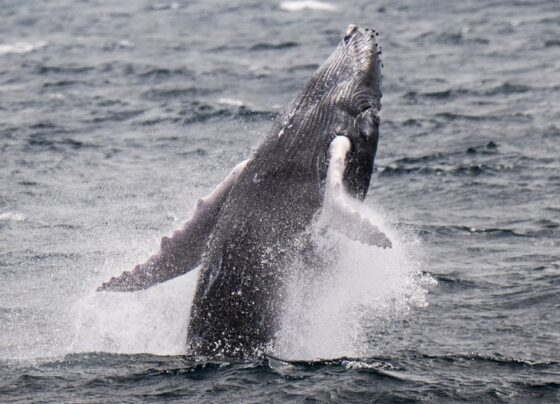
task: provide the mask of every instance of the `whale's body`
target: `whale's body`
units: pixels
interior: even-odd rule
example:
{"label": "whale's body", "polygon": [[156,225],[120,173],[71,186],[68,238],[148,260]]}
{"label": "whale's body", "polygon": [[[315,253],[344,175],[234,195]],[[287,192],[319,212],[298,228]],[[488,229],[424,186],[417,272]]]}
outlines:
{"label": "whale's body", "polygon": [[[324,205],[331,144],[336,137],[344,136],[350,140],[341,179],[347,192],[358,199],[364,199],[369,186],[377,146],[380,102],[380,65],[374,31],[350,26],[340,45],[311,78],[301,93],[275,122],[269,134],[252,158],[231,175],[213,196],[202,203],[184,229],[163,240],[161,252],[147,262],[103,285],[102,290],[139,290],[186,272],[202,261],[202,266],[191,312],[188,333],[188,347],[191,354],[208,357],[244,357],[256,355],[272,342],[277,328],[278,308],[282,301],[278,293],[283,270],[289,261],[309,247],[308,230]],[[379,244],[379,239],[369,238],[370,244]],[[355,237],[363,239],[367,229]],[[336,217],[356,217],[357,213]]]}

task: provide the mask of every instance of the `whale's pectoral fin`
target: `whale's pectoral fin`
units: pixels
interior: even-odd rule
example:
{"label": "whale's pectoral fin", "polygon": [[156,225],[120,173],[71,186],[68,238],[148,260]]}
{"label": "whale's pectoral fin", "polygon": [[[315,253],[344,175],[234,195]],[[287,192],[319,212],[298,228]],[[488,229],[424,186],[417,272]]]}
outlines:
{"label": "whale's pectoral fin", "polygon": [[97,288],[98,291],[135,291],[144,289],[184,274],[193,269],[200,263],[211,233],[218,219],[220,211],[232,187],[249,160],[245,160],[234,168],[222,183],[207,196],[199,200],[193,212],[181,230],[175,231],[171,237],[162,237],[160,251],[152,256],[144,263],[135,266],[132,271],[126,271],[119,276],[112,278]]}
{"label": "whale's pectoral fin", "polygon": [[348,155],[352,146],[350,140],[345,136],[336,136],[331,143],[329,150],[330,160],[327,175],[323,213],[326,214],[329,226],[338,231],[344,234],[351,239],[366,244],[386,248],[392,248],[392,243],[380,229],[372,223],[366,215],[359,211],[344,190],[343,186],[344,174]]}
{"label": "whale's pectoral fin", "polygon": [[329,219],[330,226],[336,231],[342,233],[351,239],[367,245],[385,248],[392,248],[392,243],[386,235],[364,215],[349,205],[338,200],[331,208]]}

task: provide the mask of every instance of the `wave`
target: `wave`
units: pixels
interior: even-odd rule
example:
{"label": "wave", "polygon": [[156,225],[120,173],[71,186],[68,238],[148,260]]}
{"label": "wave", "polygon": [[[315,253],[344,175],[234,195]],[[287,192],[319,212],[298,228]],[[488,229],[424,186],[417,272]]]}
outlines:
{"label": "wave", "polygon": [[425,32],[417,36],[414,40],[418,43],[435,43],[445,45],[486,45],[490,43],[489,39],[482,37],[468,36],[461,32],[454,32],[428,31],[430,32]]}
{"label": "wave", "polygon": [[47,45],[47,42],[43,41],[33,43],[29,42],[18,42],[11,44],[0,44],[0,55],[13,54],[23,54],[35,51],[44,47]]}
{"label": "wave", "polygon": [[454,363],[461,363],[465,361],[471,361],[483,363],[490,363],[507,366],[548,369],[560,366],[560,362],[552,360],[548,361],[538,361],[505,356],[499,353],[488,353],[469,352],[465,353],[460,353],[441,355],[415,354],[405,357],[408,359],[418,359],[435,360]]}
{"label": "wave", "polygon": [[162,2],[160,3],[156,3],[152,4],[145,8],[148,11],[154,11],[173,10],[177,10],[180,8],[180,4],[176,2],[166,3]]}
{"label": "wave", "polygon": [[47,82],[43,84],[44,89],[45,88],[54,87],[63,87],[72,86],[77,84],[81,84],[84,82],[73,80],[59,80],[61,81],[51,82]]}
{"label": "wave", "polygon": [[73,64],[68,64],[66,65],[40,65],[35,68],[35,73],[40,75],[55,74],[80,74],[88,72],[94,70],[94,67],[90,66],[84,66]]}
{"label": "wave", "polygon": [[311,63],[312,64],[295,65],[288,68],[287,69],[288,72],[305,71],[314,71],[318,69],[320,65]]}
{"label": "wave", "polygon": [[[62,138],[55,138],[52,133],[45,133],[41,132],[39,133],[34,133],[30,135],[27,141],[27,147],[33,149],[37,150],[39,149],[53,151],[57,151],[78,150],[88,148],[99,148],[100,146],[93,143],[83,141],[68,137]],[[63,132],[55,132],[58,134],[65,133]]]}
{"label": "wave", "polygon": [[512,229],[492,227],[480,227],[457,225],[421,225],[418,229],[420,235],[435,234],[442,236],[447,236],[459,233],[470,234],[475,234],[490,235],[494,237],[533,237],[532,234],[528,234],[520,233]]}
{"label": "wave", "polygon": [[[188,356],[161,356],[145,354],[121,355],[96,352],[67,355],[55,360],[36,360],[29,364],[16,361],[2,360],[5,381],[0,387],[0,398],[36,397],[39,392],[46,401],[73,401],[84,395],[95,401],[122,401],[125,396],[127,400],[168,399],[203,401],[223,396],[231,401],[260,402],[265,395],[272,401],[308,400],[346,402],[385,401],[390,402],[447,401],[460,402],[495,402],[506,393],[524,402],[533,400],[537,397],[554,403],[560,384],[556,377],[560,369],[560,362],[544,360],[538,361],[506,356],[498,353],[461,353],[433,355],[409,351],[398,355],[360,358],[348,357],[327,360],[291,361],[265,355],[256,360],[246,362],[200,361]],[[335,388],[332,384],[333,376],[338,381]]]}
{"label": "wave", "polygon": [[259,43],[254,45],[249,48],[249,50],[254,51],[275,50],[277,50],[291,48],[299,46],[299,43],[291,41],[287,41],[289,42],[282,42],[277,44],[265,43]]}
{"label": "wave", "polygon": [[251,120],[258,119],[272,120],[277,116],[277,112],[252,109],[244,105],[239,106],[223,104],[219,106],[198,101],[194,101],[185,109],[181,112],[183,124],[190,124],[204,122],[214,119],[228,117]]}
{"label": "wave", "polygon": [[280,4],[280,9],[287,11],[294,12],[308,10],[331,11],[337,11],[337,6],[333,4],[319,1],[315,0],[300,0],[298,1],[285,1]]}
{"label": "wave", "polygon": [[473,146],[469,147],[466,151],[467,154],[495,154],[497,151],[498,146],[494,141],[490,141],[485,145]]}
{"label": "wave", "polygon": [[381,168],[379,176],[389,176],[415,174],[428,175],[447,175],[458,176],[465,175],[469,176],[494,175],[500,172],[515,172],[519,171],[520,167],[513,165],[505,165],[501,163],[492,164],[472,162],[463,164],[451,164],[447,163],[431,166],[427,164],[423,165],[391,164]]}
{"label": "wave", "polygon": [[467,121],[478,122],[491,121],[502,122],[507,121],[511,122],[526,123],[532,122],[534,118],[531,114],[518,112],[519,113],[507,114],[498,114],[476,115],[459,113],[451,112],[441,112],[433,115],[435,118],[439,118],[445,121]]}
{"label": "wave", "polygon": [[560,47],[560,40],[556,39],[551,39],[553,40],[546,40],[544,43],[545,48],[554,47]]}
{"label": "wave", "polygon": [[[514,292],[493,295],[496,299],[495,306],[503,309],[512,310],[526,310],[536,305],[541,310],[545,310],[546,307],[556,308],[560,303],[560,295],[557,290],[557,286],[539,286],[541,287],[530,289],[525,288]],[[549,283],[553,278],[548,277],[545,281],[545,283]]]}
{"label": "wave", "polygon": [[442,275],[431,274],[431,276],[434,276],[440,286],[441,287],[447,289],[457,289],[461,290],[468,289],[475,289],[480,287],[480,285],[473,281],[469,280],[461,279],[461,278]]}
{"label": "wave", "polygon": [[408,156],[396,159],[376,165],[380,176],[418,175],[459,176],[494,176],[506,173],[518,173],[537,164],[550,164],[555,162],[549,158],[537,157],[531,157],[523,155],[505,155],[500,152],[500,145],[492,140],[487,142],[476,144],[461,150],[454,150],[443,152],[438,151],[427,154],[415,156]]}
{"label": "wave", "polygon": [[175,68],[168,68],[144,66],[139,67],[137,66],[129,66],[127,70],[129,74],[132,74],[138,77],[144,81],[157,82],[161,82],[167,80],[171,78],[192,79],[195,75],[193,71],[189,69],[183,67]]}
{"label": "wave", "polygon": [[0,213],[0,221],[13,222],[20,222],[26,220],[27,216],[24,214],[20,212],[16,211],[6,211]]}
{"label": "wave", "polygon": [[185,87],[181,88],[174,87],[170,88],[155,88],[144,92],[142,96],[147,99],[157,101],[166,101],[172,99],[192,99],[192,97],[206,96],[210,94],[215,93],[217,90],[207,88],[197,87]]}
{"label": "wave", "polygon": [[[415,91],[409,91],[403,94],[403,98],[410,101],[415,101],[419,98],[423,98],[427,100],[449,101],[465,97],[482,97],[505,96],[515,94],[521,94],[534,91],[551,89],[551,87],[546,87],[539,88],[526,85],[506,82],[494,86],[480,89],[481,88],[451,88],[421,92]],[[479,117],[475,116],[465,115],[466,118],[475,119]]]}
{"label": "wave", "polygon": [[[339,367],[348,369],[369,368],[374,367],[389,370],[407,371],[409,361],[439,361],[447,363],[461,363],[465,361],[472,361],[518,367],[548,369],[560,366],[560,361],[552,359],[548,360],[537,360],[518,357],[508,356],[498,352],[491,353],[479,352],[460,352],[445,354],[430,354],[412,350],[406,350],[393,355],[379,355],[364,357],[343,356],[331,359],[291,360],[269,354],[263,354],[258,358],[251,360],[230,361],[201,359],[188,355],[161,355],[145,353],[137,353],[87,352],[70,353],[54,358],[35,358],[36,363],[46,368],[72,367],[85,365],[89,366],[113,364],[131,365],[140,364],[148,370],[160,367],[171,369],[199,369],[203,367],[221,367],[250,364],[259,367],[274,369],[276,365],[281,363],[308,369],[318,369],[326,367]],[[26,309],[9,308],[8,312],[19,312]],[[14,361],[15,359],[2,359],[2,361]]]}
{"label": "wave", "polygon": [[100,111],[95,113],[99,116],[95,116],[94,118],[84,120],[85,122],[92,123],[117,122],[125,121],[136,117],[141,115],[146,111],[143,109],[135,109],[133,110],[109,111]]}
{"label": "wave", "polygon": [[543,131],[543,137],[548,138],[559,138],[560,136],[560,128],[554,125],[549,125],[551,126],[547,126]]}
{"label": "wave", "polygon": [[216,101],[220,104],[233,106],[237,107],[241,107],[246,106],[244,102],[243,101],[239,99],[229,98],[220,98]]}

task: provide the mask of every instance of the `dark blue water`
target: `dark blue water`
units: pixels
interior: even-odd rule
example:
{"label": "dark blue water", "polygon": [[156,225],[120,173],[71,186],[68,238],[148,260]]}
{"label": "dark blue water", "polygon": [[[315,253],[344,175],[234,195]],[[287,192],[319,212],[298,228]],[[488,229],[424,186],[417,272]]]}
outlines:
{"label": "dark blue water", "polygon": [[[378,1],[333,2],[303,9],[293,2],[271,1],[105,2],[89,1],[22,2],[0,1],[0,401],[62,402],[214,401],[429,402],[559,402],[560,394],[560,5],[555,1]],[[395,248],[385,252],[342,241],[339,250],[343,264],[324,279],[297,279],[286,304],[283,327],[271,356],[247,363],[208,363],[184,356],[186,327],[196,272],[135,294],[95,294],[96,285],[142,261],[157,248],[159,238],[181,225],[197,198],[209,192],[236,163],[249,156],[263,138],[272,121],[335,47],[349,22],[377,28],[383,48],[384,73],[382,123],[376,173],[365,205],[393,239]]]}

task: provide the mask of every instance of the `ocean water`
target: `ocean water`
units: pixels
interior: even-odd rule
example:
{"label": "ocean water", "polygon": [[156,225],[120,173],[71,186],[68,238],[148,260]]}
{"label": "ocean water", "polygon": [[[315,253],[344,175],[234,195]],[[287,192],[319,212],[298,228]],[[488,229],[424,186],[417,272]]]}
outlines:
{"label": "ocean water", "polygon": [[[39,2],[0,1],[0,402],[214,402],[223,400],[250,402],[316,401],[321,402],[559,402],[560,396],[560,5],[555,1],[217,1],[138,1],[106,3],[92,0]],[[180,226],[199,197],[208,193],[235,164],[253,153],[274,119],[335,47],[349,22],[377,29],[383,48],[384,75],[380,142],[376,162],[377,168],[365,204],[371,216],[394,241],[392,250],[373,249],[335,236],[320,240],[331,265],[315,274],[294,264],[276,344],[264,358],[247,363],[203,362],[185,355],[186,328],[197,272],[191,273],[137,294],[95,293],[98,284],[142,261],[158,248],[160,238]]]}

